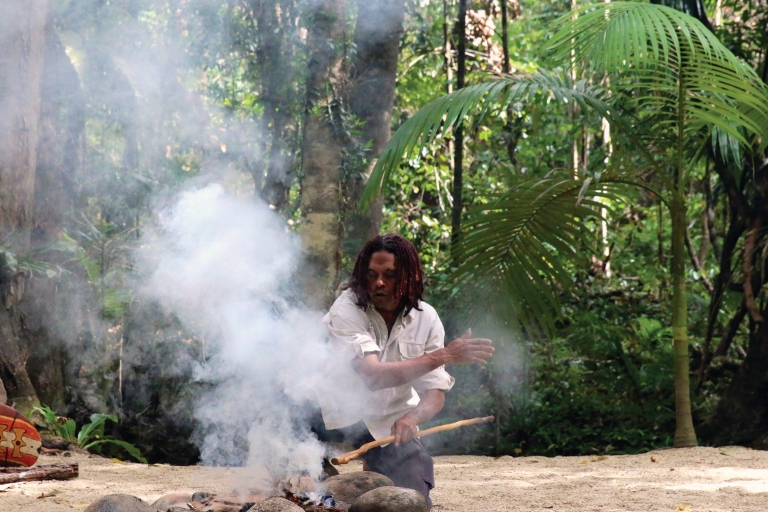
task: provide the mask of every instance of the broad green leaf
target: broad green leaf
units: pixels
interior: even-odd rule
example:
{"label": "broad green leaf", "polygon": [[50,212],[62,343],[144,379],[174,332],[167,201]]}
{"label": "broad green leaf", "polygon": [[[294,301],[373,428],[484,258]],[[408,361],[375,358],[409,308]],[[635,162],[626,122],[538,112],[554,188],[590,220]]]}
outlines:
{"label": "broad green leaf", "polygon": [[132,444],[125,441],[112,439],[101,439],[85,445],[83,448],[87,450],[105,444],[112,444],[123,448],[127,453],[140,462],[146,464],[147,460],[143,456],[140,450]]}

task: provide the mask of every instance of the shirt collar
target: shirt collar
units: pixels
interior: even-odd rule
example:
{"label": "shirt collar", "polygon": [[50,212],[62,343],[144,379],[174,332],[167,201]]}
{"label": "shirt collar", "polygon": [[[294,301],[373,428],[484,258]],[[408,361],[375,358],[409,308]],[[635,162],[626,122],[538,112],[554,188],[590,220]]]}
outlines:
{"label": "shirt collar", "polygon": [[408,323],[415,319],[415,316],[417,312],[416,308],[411,308],[407,315],[403,315],[403,321],[404,323]]}

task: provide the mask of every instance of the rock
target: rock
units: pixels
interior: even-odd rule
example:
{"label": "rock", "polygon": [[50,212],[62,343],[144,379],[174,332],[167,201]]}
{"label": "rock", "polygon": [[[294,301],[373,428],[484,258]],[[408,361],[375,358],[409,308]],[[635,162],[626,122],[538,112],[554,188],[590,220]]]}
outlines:
{"label": "rock", "polygon": [[330,477],[323,482],[326,493],[332,496],[338,501],[349,503],[353,503],[358,497],[374,489],[386,486],[394,486],[392,480],[385,476],[375,472],[367,471],[358,471]]}
{"label": "rock", "polygon": [[349,509],[349,512],[429,512],[429,508],[423,495],[415,490],[397,487],[380,487],[366,493],[357,498]]}
{"label": "rock", "polygon": [[85,512],[157,512],[157,510],[138,498],[127,494],[113,494],[102,497],[90,504],[85,510]]}
{"label": "rock", "polygon": [[163,512],[167,512],[171,508],[177,507],[189,510],[187,503],[193,502],[192,495],[188,493],[180,493],[178,492],[165,495],[153,502],[151,506]]}
{"label": "rock", "polygon": [[3,383],[1,379],[0,382],[0,404],[6,404],[7,402],[7,393]]}
{"label": "rock", "polygon": [[335,504],[334,507],[341,510],[345,511],[349,511],[349,510],[351,506],[350,504],[340,500],[335,500]]}
{"label": "rock", "polygon": [[215,495],[209,492],[203,491],[199,491],[194,493],[191,497],[191,501],[197,501],[203,503],[209,501],[215,497]]}
{"label": "rock", "polygon": [[254,505],[246,512],[305,512],[302,508],[286,499],[278,497],[271,497]]}

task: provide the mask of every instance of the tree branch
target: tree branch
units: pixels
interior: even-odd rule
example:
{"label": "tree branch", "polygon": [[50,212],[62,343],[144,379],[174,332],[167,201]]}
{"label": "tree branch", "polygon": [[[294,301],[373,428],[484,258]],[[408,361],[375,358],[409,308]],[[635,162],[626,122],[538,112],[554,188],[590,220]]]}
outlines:
{"label": "tree branch", "polygon": [[25,481],[58,480],[70,479],[78,477],[79,473],[79,468],[78,463],[69,463],[67,464],[61,464],[44,466],[40,466],[29,468],[0,468],[0,484],[5,484]]}
{"label": "tree branch", "polygon": [[745,244],[742,259],[742,266],[744,293],[744,299],[748,310],[753,321],[757,323],[761,323],[763,318],[755,302],[754,292],[752,284],[753,256],[756,239],[761,226],[760,218],[759,217],[754,220],[751,228],[745,240]]}
{"label": "tree branch", "polygon": [[713,357],[725,356],[747,312],[746,302],[743,299],[740,305],[736,312],[727,325],[724,331],[719,344],[713,354]]}
{"label": "tree branch", "polygon": [[703,267],[697,256],[696,252],[694,249],[689,230],[686,226],[685,233],[685,241],[688,252],[694,268],[701,278],[710,295],[712,295],[714,291],[712,283],[702,271]]}

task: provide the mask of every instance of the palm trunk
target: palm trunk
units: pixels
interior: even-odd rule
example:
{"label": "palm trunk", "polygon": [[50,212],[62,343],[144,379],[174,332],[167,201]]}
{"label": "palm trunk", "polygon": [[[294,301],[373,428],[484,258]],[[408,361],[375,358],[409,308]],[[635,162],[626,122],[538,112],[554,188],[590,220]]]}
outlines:
{"label": "palm trunk", "polygon": [[685,242],[687,213],[685,199],[686,188],[683,173],[684,152],[683,147],[685,120],[685,98],[686,86],[685,77],[681,70],[678,87],[679,101],[677,127],[677,159],[673,184],[671,207],[672,237],[671,275],[672,281],[672,320],[674,363],[675,393],[676,428],[674,442],[675,448],[698,446],[692,419],[690,400],[689,363],[687,326],[687,304],[685,274],[686,251]]}
{"label": "palm trunk", "polygon": [[671,264],[672,290],[672,325],[674,349],[674,368],[676,427],[674,442],[674,447],[685,447],[698,446],[692,420],[690,398],[689,364],[687,324],[687,299],[686,294],[685,271],[686,250],[685,245],[686,207],[683,192],[679,187],[673,192],[671,208],[672,230],[672,253]]}

